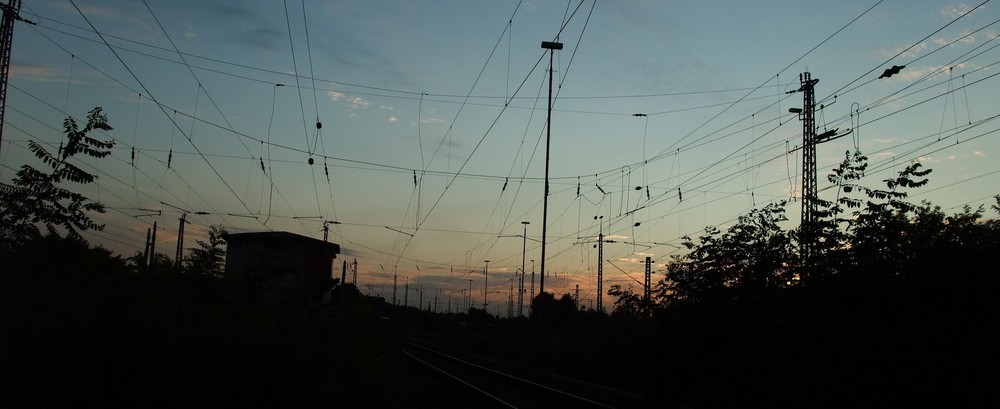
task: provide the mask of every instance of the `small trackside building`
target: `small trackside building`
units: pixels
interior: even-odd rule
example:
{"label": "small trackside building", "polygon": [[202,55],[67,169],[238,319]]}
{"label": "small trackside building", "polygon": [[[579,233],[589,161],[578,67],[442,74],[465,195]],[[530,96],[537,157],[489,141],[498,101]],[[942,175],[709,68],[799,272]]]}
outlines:
{"label": "small trackside building", "polygon": [[283,299],[308,299],[315,302],[333,286],[334,282],[332,276],[333,262],[340,250],[340,245],[287,232],[252,232],[228,234],[223,237],[227,243],[226,263],[225,267],[227,276],[244,282],[255,288],[256,292],[266,298]]}

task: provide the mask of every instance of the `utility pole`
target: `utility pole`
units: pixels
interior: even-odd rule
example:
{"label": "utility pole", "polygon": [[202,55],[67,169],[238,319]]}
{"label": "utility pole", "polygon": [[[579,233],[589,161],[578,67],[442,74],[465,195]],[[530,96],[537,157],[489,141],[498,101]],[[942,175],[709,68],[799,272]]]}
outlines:
{"label": "utility pole", "polygon": [[[598,251],[597,278],[597,311],[603,311],[603,243],[617,243],[613,240],[605,240],[603,232],[603,216],[594,216],[594,220],[599,220],[599,233],[597,243],[593,245]],[[593,243],[593,240],[588,240],[575,243],[576,244]],[[578,238],[582,239],[585,237],[580,237]]]}
{"label": "utility pole", "polygon": [[808,270],[811,266],[817,238],[815,220],[818,204],[816,144],[826,142],[848,134],[837,135],[838,129],[829,130],[817,135],[815,120],[815,103],[814,88],[819,80],[811,78],[810,72],[800,73],[800,88],[787,93],[803,92],[803,108],[790,108],[788,112],[798,114],[803,126],[803,160],[800,231],[800,256],[806,268],[803,272],[803,279],[808,279]]}
{"label": "utility pole", "polygon": [[604,240],[603,235],[603,216],[598,217],[596,215],[594,219],[599,219],[600,228],[598,239],[598,255],[597,278],[597,308],[598,312],[603,312],[603,244]]}
{"label": "utility pole", "polygon": [[645,265],[644,288],[644,301],[648,304],[650,300],[651,280],[651,257],[646,256],[645,261]]}
{"label": "utility pole", "polygon": [[356,285],[357,285],[357,280],[358,264],[356,259],[355,257],[353,264],[353,274],[352,283]]}
{"label": "utility pole", "polygon": [[155,259],[155,247],[156,241],[157,223],[155,220],[152,230],[152,234],[149,243],[149,258],[146,265],[151,265],[153,260]]}
{"label": "utility pole", "polygon": [[150,264],[149,259],[150,249],[151,229],[147,229],[147,235],[144,248],[143,261],[144,267],[149,267]]}
{"label": "utility pole", "polygon": [[800,115],[803,127],[803,162],[801,216],[800,227],[802,238],[800,245],[803,259],[808,264],[811,259],[814,244],[813,225],[815,218],[817,192],[816,179],[815,101],[814,88],[819,79],[812,79],[809,71],[800,75],[800,87],[798,91],[803,92],[803,109]]}
{"label": "utility pole", "polygon": [[396,269],[394,266],[393,283],[393,292],[392,299],[393,305],[397,305],[397,274]]}
{"label": "utility pole", "polygon": [[514,278],[511,278],[511,282],[509,294],[508,299],[508,315],[507,313],[508,318],[512,318],[513,316],[513,293],[514,289],[513,286]]}
{"label": "utility pole", "polygon": [[575,289],[574,303],[577,310],[579,310],[580,289],[579,284],[576,284]]}
{"label": "utility pole", "polygon": [[472,291],[471,293],[472,285],[472,279],[469,279],[469,287],[468,292],[466,296],[466,311],[467,311],[472,308],[471,307],[471,303]]}
{"label": "utility pole", "polygon": [[341,280],[339,284],[343,286],[346,282],[346,274],[348,267],[348,265],[346,259],[342,261],[342,275]]}
{"label": "utility pole", "polygon": [[151,265],[155,255],[155,234],[157,227],[157,223],[155,220],[152,229],[147,229],[147,235],[146,242],[144,250],[144,255],[143,262],[145,267],[149,267]]}
{"label": "utility pole", "polygon": [[488,303],[488,268],[489,260],[485,260],[484,275],[484,294],[483,309],[485,313]]}
{"label": "utility pole", "polygon": [[324,220],[323,223],[323,238],[324,242],[328,242],[329,225],[332,224],[340,224],[340,222],[334,221]]}
{"label": "utility pole", "polygon": [[518,302],[518,316],[523,316],[524,280],[525,267],[526,245],[526,229],[528,224],[531,224],[525,220],[521,222],[524,227],[524,231],[522,237],[522,261],[521,272],[519,281]]}
{"label": "utility pole", "polygon": [[531,260],[532,264],[531,280],[530,285],[529,309],[529,315],[533,314],[533,300],[535,297],[534,287],[535,279],[535,260]]}
{"label": "utility pole", "polygon": [[[179,222],[178,234],[177,245],[175,257],[175,267],[179,269],[181,266],[183,255],[184,229],[186,222],[186,213],[182,213]],[[154,239],[155,237],[155,231],[154,233]]]}
{"label": "utility pole", "polygon": [[547,122],[545,165],[543,195],[543,211],[542,232],[541,255],[541,272],[539,284],[540,292],[544,292],[545,265],[546,257],[547,210],[548,206],[549,186],[549,172],[550,152],[551,130],[552,102],[553,66],[553,56],[555,50],[561,50],[563,47],[563,43],[543,41],[541,44],[541,48],[549,50],[550,56],[549,72]]}
{"label": "utility pole", "polygon": [[7,87],[10,70],[10,61],[12,49],[12,38],[14,25],[15,21],[20,21],[34,25],[35,23],[22,18],[19,13],[21,6],[21,0],[9,0],[7,4],[0,4],[0,8],[3,12],[2,24],[0,24],[0,145],[2,145],[3,127],[4,115],[6,103]]}
{"label": "utility pole", "polygon": [[408,277],[409,276],[405,277],[405,285],[404,306],[408,306],[408,290],[409,292],[408,285]]}

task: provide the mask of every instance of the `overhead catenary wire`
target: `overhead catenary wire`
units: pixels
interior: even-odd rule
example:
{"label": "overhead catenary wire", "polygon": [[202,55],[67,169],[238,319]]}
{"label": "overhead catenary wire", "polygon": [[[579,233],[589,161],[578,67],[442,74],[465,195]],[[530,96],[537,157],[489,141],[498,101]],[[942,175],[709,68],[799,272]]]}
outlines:
{"label": "overhead catenary wire", "polygon": [[[707,163],[704,161],[692,160],[690,155],[686,149],[670,149],[656,168],[643,166],[644,175],[647,171],[651,175],[657,175],[648,184],[644,181],[643,185],[650,185],[647,195],[651,190],[654,195],[665,192],[671,192],[663,197],[665,198],[672,196],[674,200],[679,199],[679,191],[674,188],[682,188],[685,201],[678,209],[682,207],[687,207],[702,203],[711,204],[713,195],[727,193],[734,189],[731,185],[726,185],[727,176],[731,176],[734,178],[742,178],[745,180],[739,190],[744,190],[748,188],[752,189],[757,186],[766,186],[771,180],[763,181],[759,183],[749,180],[751,173],[755,170],[761,170],[759,164],[776,163],[780,162],[781,158],[789,159],[794,157],[795,150],[790,147],[782,150],[781,146],[789,140],[793,140],[795,136],[791,136],[787,135],[787,128],[781,129],[779,133],[772,133],[772,135],[762,140],[757,140],[755,137],[779,122],[784,120],[787,116],[779,115],[751,114],[750,111],[756,110],[756,106],[748,110],[749,105],[744,103],[756,98],[760,93],[759,91],[742,101],[738,107],[743,109],[748,115],[745,120],[748,122],[742,122],[737,121],[724,123],[724,120],[732,115],[736,110],[728,112],[726,117],[721,117],[705,128],[697,132],[694,136],[698,136],[698,141],[692,142],[693,137],[681,143],[688,149],[712,147],[709,143],[726,144],[727,148],[723,151],[719,151],[719,156],[729,153],[746,141],[746,135],[750,134],[750,141],[757,141],[748,146],[742,147],[729,158],[725,158],[715,165],[715,168],[707,170],[692,180],[681,181],[695,174],[691,172],[692,168],[702,170]],[[426,167],[424,163],[421,163],[419,168],[415,165],[407,165],[393,159],[385,160],[378,158],[373,161],[363,157],[354,157],[349,154],[341,154],[338,152],[332,152],[337,155],[327,155],[325,150],[322,155],[315,157],[318,159],[329,160],[331,165],[331,169],[358,169],[364,174],[373,174],[371,172],[387,172],[406,173],[407,178],[412,175],[418,170],[427,169],[428,181],[433,177],[441,178],[442,175],[449,178],[457,174],[457,180],[492,180],[497,182],[489,182],[489,184],[495,186],[507,194],[503,197],[497,199],[499,204],[501,199],[503,206],[508,209],[503,211],[498,211],[499,218],[510,218],[517,214],[524,214],[528,212],[524,208],[530,209],[530,200],[517,197],[515,190],[507,190],[500,188],[499,179],[506,179],[510,182],[514,182],[519,188],[522,185],[527,186],[532,183],[539,183],[537,178],[528,177],[530,173],[510,172],[506,175],[502,172],[483,171],[475,170],[469,171],[470,167],[458,172],[443,171],[443,169],[437,169],[433,167]],[[622,176],[621,166],[626,165],[622,163],[604,163],[602,167],[607,167],[609,172],[605,173],[591,171],[588,176],[584,176],[588,171],[570,172],[559,181],[555,183],[560,185],[559,187],[568,201],[571,196],[576,198],[573,191],[579,185],[586,187],[590,187],[590,198],[593,199],[597,198],[595,186],[601,186],[614,194],[614,199],[619,201],[616,205],[625,202],[625,200],[617,200],[621,197],[629,200],[628,205],[624,207],[630,210],[640,209],[635,200],[625,196],[631,192],[624,192],[625,188],[620,187],[624,184],[628,184]],[[234,159],[230,162],[237,162],[245,166],[254,166],[263,160],[264,152],[264,143],[257,143],[262,147],[261,152],[257,152],[256,148],[251,152],[247,154],[241,154],[230,149],[215,151],[205,151],[204,156],[217,163],[223,158],[229,158]],[[956,72],[952,82],[954,92],[964,93],[967,98],[969,93],[973,93],[973,96],[977,96],[974,92],[978,89],[985,89],[982,82],[975,84],[970,84],[974,81],[982,77],[982,72],[976,73],[970,73],[963,70]],[[211,131],[205,132],[207,128],[202,125],[207,122],[216,122],[209,127],[225,129],[225,125],[220,121],[211,119],[209,113],[203,112],[196,112],[190,115],[190,108],[183,109],[177,109],[178,113],[175,115],[178,121],[183,122],[186,116],[192,118],[191,121],[198,121],[198,130],[200,136],[209,136]],[[301,166],[293,166],[294,161],[284,154],[292,151],[285,152],[283,148],[267,143],[266,150],[273,150],[276,155],[272,155],[268,154],[267,162],[269,167],[273,163],[275,171],[282,172],[278,169],[283,169],[287,168],[299,171],[304,170]],[[323,85],[319,87],[315,86],[315,81],[319,81],[320,76],[310,72],[308,75],[304,73],[295,73],[302,76],[302,92],[308,92],[311,88],[315,94],[319,88],[331,88]],[[418,109],[418,111],[426,111],[428,102],[435,103],[435,99],[443,100],[447,98],[432,97],[433,92],[429,91],[416,97],[412,96],[404,96],[404,94],[396,94],[402,97],[408,98],[412,98],[416,103],[419,98],[418,104],[422,104],[426,108]],[[869,126],[871,122],[867,119],[876,118],[889,111],[893,111],[898,108],[887,105],[880,106],[878,110],[873,109],[867,112],[862,116],[866,121],[865,126]],[[525,104],[515,103],[519,101],[527,101],[532,96],[516,95],[504,95],[504,101],[512,101],[510,109],[526,109],[523,107],[517,107]],[[668,200],[654,203],[648,197],[644,205],[656,206],[654,215],[660,214],[662,209],[675,207],[675,204]],[[587,192],[580,192],[579,201],[570,203],[574,212],[580,212],[575,209],[589,206],[584,200],[587,196]],[[198,155],[200,154],[192,149],[182,148],[174,151],[174,159],[176,160],[184,157],[184,155]],[[134,140],[130,148],[143,151],[147,151],[155,155],[157,146],[137,146]],[[297,204],[295,208],[283,208],[279,209],[280,205],[275,201],[275,214],[282,213],[287,214],[291,211],[296,211],[301,210]],[[612,121],[617,120],[613,115],[621,115],[625,116],[634,111],[629,110],[625,112],[616,113],[612,112],[596,113],[600,115],[609,115],[607,118]],[[680,178],[662,178],[666,172],[657,173],[652,170],[660,168],[666,170],[668,166],[669,165],[671,177],[675,174],[680,174]],[[144,163],[138,164],[140,168],[148,168],[149,165],[158,163],[150,160],[146,160],[143,155],[137,153],[137,158],[141,158]],[[253,134],[256,138],[264,140],[275,141],[269,135],[262,138],[262,132],[250,131],[243,134]],[[962,95],[952,93],[945,97],[951,99],[949,103],[954,103],[950,110],[955,110],[954,100],[961,99]],[[650,124],[650,135],[656,135],[656,138],[661,138],[665,136],[660,127],[654,131]],[[127,145],[125,151],[119,150],[115,152],[118,156],[129,160],[129,153]],[[406,219],[406,225],[405,230],[413,231],[409,223],[413,222],[412,209]],[[677,168],[678,160],[682,157],[684,157],[686,168],[681,172]],[[967,109],[968,119],[970,123],[982,117],[973,115],[972,110]],[[473,95],[468,101],[469,104],[477,103],[476,98],[481,97],[486,98],[489,96],[479,96]],[[779,108],[777,111],[781,111],[779,106],[788,104],[782,100],[782,96],[779,94],[777,103]],[[757,198],[761,199],[758,203],[764,203],[770,196],[766,194],[762,194]],[[254,79],[265,79],[270,75],[257,74],[256,72],[249,75],[259,77]],[[570,187],[572,178],[582,179],[581,183]],[[262,206],[255,206],[253,213],[263,214]],[[925,152],[939,147],[942,145],[936,145],[921,150],[917,153]],[[980,64],[984,57],[980,57],[973,61],[973,66]],[[878,132],[877,127],[873,127],[868,133],[868,135],[873,135]],[[496,227],[491,225],[491,228],[500,228],[507,223],[500,223],[498,218]],[[653,153],[657,152],[662,146],[650,145],[654,149]],[[436,214],[434,221],[436,225],[440,219],[440,214]],[[564,101],[577,97],[564,96],[560,98]],[[672,136],[664,145],[675,140],[678,136]],[[712,135],[702,139],[702,135],[711,131]],[[959,88],[959,85],[964,85],[969,83],[970,87],[966,88]],[[777,155],[778,151],[783,152],[792,152],[785,155]],[[316,146],[324,146],[320,143],[313,146],[314,154],[317,149]],[[422,227],[429,230],[432,227],[430,223]],[[140,138],[139,145],[149,144]],[[830,118],[834,111],[828,111],[826,117]],[[143,119],[143,127],[147,127],[149,122]],[[645,153],[639,161],[643,162],[647,159]],[[963,140],[970,132],[961,133]],[[732,143],[742,137],[741,144]],[[502,256],[491,256],[490,259],[500,259]],[[183,169],[178,169],[183,175],[188,176]],[[178,189],[180,197],[184,197],[183,191]],[[604,201],[601,207],[605,207],[610,202]],[[418,211],[415,213],[423,215],[427,213],[423,211]],[[702,205],[700,213],[704,213],[705,205]],[[872,99],[858,101],[864,104]],[[303,151],[309,152],[309,143]],[[286,184],[283,180],[280,184],[284,189]],[[396,255],[400,252],[397,249],[391,252]],[[270,83],[275,83],[273,79],[286,77],[273,77]],[[665,111],[661,109],[652,109],[648,111]],[[655,209],[650,206],[641,211]],[[935,102],[923,105],[936,106]],[[561,70],[564,78],[566,70],[565,68]],[[836,120],[830,121],[832,126],[835,126]],[[422,123],[426,125],[428,123],[418,120],[417,124]],[[770,160],[773,153],[777,160]],[[171,56],[171,60],[177,60],[177,56]],[[222,173],[227,176],[227,180],[231,178],[228,173]],[[904,106],[913,101],[904,101]],[[220,71],[232,71],[232,70],[224,68]],[[313,81],[313,84],[310,88],[308,81]],[[775,105],[771,104],[771,109],[773,113]],[[748,129],[743,133],[739,133],[741,129]],[[211,88],[210,84],[206,83],[206,88]],[[245,202],[248,198],[241,194]],[[375,242],[366,242],[365,244],[371,245]],[[690,230],[691,225],[687,224],[687,230]],[[386,250],[380,246],[374,245],[382,250]],[[224,211],[232,210],[229,208],[223,208]],[[631,217],[637,213],[628,213]],[[771,87],[775,83],[771,82],[768,86]],[[173,183],[168,174],[168,181]],[[262,197],[267,195],[267,192],[263,192]],[[400,198],[400,202],[405,202],[405,199]],[[616,185],[618,186],[617,192],[614,192]],[[673,164],[667,161],[674,159]],[[196,70],[200,70],[196,66],[192,66]],[[527,161],[527,153],[523,157]],[[449,197],[445,204],[453,198]],[[647,223],[643,222],[643,227],[646,227]],[[573,175],[580,172],[581,176]],[[243,84],[253,84],[248,81]],[[565,112],[571,112],[574,110],[565,110]],[[334,156],[340,156],[343,158],[334,158]],[[639,171],[636,166],[633,171]],[[773,94],[768,97],[774,99]],[[421,172],[421,179],[425,173]],[[697,186],[704,186],[700,190]],[[701,195],[703,199],[696,199]],[[748,125],[748,128],[744,128],[743,125]],[[915,143],[914,145],[906,147],[916,147]],[[568,33],[563,35],[568,38]],[[716,129],[713,133],[712,126]],[[516,139],[511,138],[511,143]],[[182,161],[175,162],[179,165]],[[691,106],[694,104],[688,104],[685,106]],[[954,128],[952,132],[958,132]],[[245,138],[241,134],[239,138]],[[199,137],[198,142],[203,140]],[[597,109],[596,111],[602,111],[602,109]],[[651,123],[659,121],[648,121]],[[888,121],[884,121],[881,123],[888,123]],[[74,95],[77,90],[74,88]],[[919,97],[921,94],[914,94]],[[421,147],[421,154],[424,153]],[[969,78],[964,78],[966,74]],[[208,111],[202,109],[198,111]],[[756,127],[761,127],[761,129],[756,129]],[[425,133],[428,128],[424,128]],[[875,138],[871,138],[870,143]],[[200,143],[199,148],[203,148]],[[640,234],[637,230],[635,234]],[[122,44],[120,41],[115,43]],[[959,77],[960,72],[963,76]],[[152,101],[143,101],[143,103],[148,102]],[[442,160],[439,156],[438,161]],[[568,187],[569,191],[564,190]],[[484,92],[478,92],[480,95]],[[893,101],[899,101],[897,98]],[[691,142],[687,145],[685,142]],[[339,159],[345,159],[343,162]],[[102,165],[102,171],[105,166]],[[443,168],[442,165],[437,168]],[[787,184],[791,186],[792,182]],[[239,210],[235,213],[241,213]],[[337,87],[335,84],[332,88]],[[515,187],[510,185],[509,188]],[[442,210],[439,208],[438,213]],[[960,77],[962,81],[958,81]],[[263,129],[262,125],[259,129]],[[163,135],[164,139],[167,135]],[[389,165],[384,167],[381,165]],[[525,165],[524,169],[528,169]],[[572,219],[571,215],[568,219]],[[603,95],[600,98],[604,99]],[[301,151],[301,146],[298,147]],[[959,115],[952,115],[956,117]]]}
{"label": "overhead catenary wire", "polygon": [[[124,83],[120,80],[81,58],[77,57],[76,59],[102,75],[128,90],[137,94],[141,92]],[[222,129],[225,129],[244,137],[248,137],[248,135],[243,134],[214,123],[202,119],[190,114],[182,114],[194,120]],[[152,102],[156,104],[161,111],[170,110],[174,111],[174,116],[178,115],[178,110],[164,104],[154,98],[149,98]],[[171,147],[173,144],[173,136],[179,129],[183,133],[175,119],[166,115],[173,125],[171,128]],[[74,54],[63,46],[49,37],[39,33],[50,42],[63,51],[68,54]],[[169,169],[170,160],[173,154],[173,149],[163,152],[168,153],[167,157],[167,161],[163,162]],[[288,204],[287,199],[280,189],[275,188],[275,191],[287,206]],[[195,154],[203,158],[210,156],[202,152],[196,148]],[[37,99],[37,97],[29,93],[28,95]],[[42,102],[54,108],[52,104]],[[102,45],[107,46],[107,43],[101,42]]]}
{"label": "overhead catenary wire", "polygon": [[[249,212],[251,212],[247,205],[232,188],[213,165],[205,157],[205,162],[236,199]],[[155,100],[150,92],[134,72],[108,44],[109,49],[140,86],[144,89],[147,95],[150,95],[151,99]],[[81,9],[77,6],[73,0],[70,0],[70,2],[87,23],[96,31],[96,29]],[[185,137],[200,154],[201,152],[193,142],[188,135],[183,133],[183,130],[180,130]],[[164,115],[169,117],[169,115],[164,107],[157,103]],[[179,125],[171,119],[172,123],[179,129]],[[105,44],[107,44],[105,39]]]}

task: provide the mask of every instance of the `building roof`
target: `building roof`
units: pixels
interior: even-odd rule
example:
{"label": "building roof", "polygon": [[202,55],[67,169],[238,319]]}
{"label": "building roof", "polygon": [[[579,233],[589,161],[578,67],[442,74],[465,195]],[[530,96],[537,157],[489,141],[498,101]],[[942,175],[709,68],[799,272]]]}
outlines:
{"label": "building roof", "polygon": [[340,247],[337,243],[332,243],[292,233],[280,231],[269,231],[266,232],[231,233],[223,235],[223,239],[230,243],[241,243],[250,241],[278,243],[317,247],[339,255]]}

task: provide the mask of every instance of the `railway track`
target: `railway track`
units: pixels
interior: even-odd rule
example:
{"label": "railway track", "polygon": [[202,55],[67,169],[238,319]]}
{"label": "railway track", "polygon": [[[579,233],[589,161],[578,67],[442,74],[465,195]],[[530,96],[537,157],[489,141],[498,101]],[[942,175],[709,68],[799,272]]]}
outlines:
{"label": "railway track", "polygon": [[442,407],[457,407],[474,406],[478,408],[494,407],[499,408],[641,408],[652,407],[647,405],[640,405],[635,397],[610,394],[606,391],[599,391],[595,387],[579,386],[570,388],[543,381],[530,379],[494,369],[481,362],[473,362],[474,359],[456,356],[436,349],[430,345],[416,340],[409,339],[400,341],[399,352],[421,369],[421,373],[441,379],[462,391],[460,401],[449,402],[448,393],[438,394]]}

